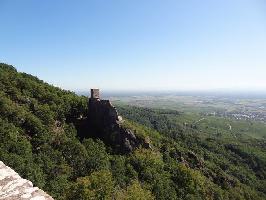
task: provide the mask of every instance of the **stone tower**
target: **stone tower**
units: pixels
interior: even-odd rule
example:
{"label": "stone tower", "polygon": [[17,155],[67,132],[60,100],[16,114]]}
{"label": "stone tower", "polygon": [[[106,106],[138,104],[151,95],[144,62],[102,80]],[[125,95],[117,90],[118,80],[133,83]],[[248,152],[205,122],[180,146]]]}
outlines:
{"label": "stone tower", "polygon": [[99,89],[91,89],[91,98],[94,99],[100,99],[100,94]]}

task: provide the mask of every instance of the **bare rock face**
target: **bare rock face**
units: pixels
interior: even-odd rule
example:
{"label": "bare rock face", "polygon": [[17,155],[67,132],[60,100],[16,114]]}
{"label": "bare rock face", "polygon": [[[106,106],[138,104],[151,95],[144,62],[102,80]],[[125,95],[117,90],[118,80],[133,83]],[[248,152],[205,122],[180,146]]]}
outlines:
{"label": "bare rock face", "polygon": [[203,159],[202,159],[196,155],[193,151],[189,151],[188,154],[188,161],[193,168],[203,169],[202,168],[204,167],[204,163]]}
{"label": "bare rock face", "polygon": [[38,188],[33,186],[32,182],[22,178],[13,170],[0,161],[0,200],[53,200],[53,198]]}

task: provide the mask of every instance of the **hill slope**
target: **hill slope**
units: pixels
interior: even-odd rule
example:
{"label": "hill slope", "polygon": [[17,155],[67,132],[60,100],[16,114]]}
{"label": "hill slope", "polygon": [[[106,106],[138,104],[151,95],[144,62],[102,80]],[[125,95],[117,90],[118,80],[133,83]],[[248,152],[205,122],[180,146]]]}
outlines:
{"label": "hill slope", "polygon": [[119,109],[122,114],[129,119],[125,122],[124,126],[134,131],[137,135],[148,136],[153,144],[153,149],[138,149],[128,155],[116,151],[114,147],[104,143],[102,140],[89,138],[80,139],[77,134],[79,130],[78,119],[85,118],[88,112],[87,98],[78,96],[71,92],[54,87],[30,75],[18,72],[11,66],[4,64],[0,64],[0,160],[11,167],[23,177],[29,180],[57,199],[265,199],[265,162],[265,141],[253,139],[237,139],[212,137],[208,134],[200,132],[194,127],[184,129],[180,124],[176,122],[176,117],[180,117],[179,113],[171,111],[160,111],[126,106]]}

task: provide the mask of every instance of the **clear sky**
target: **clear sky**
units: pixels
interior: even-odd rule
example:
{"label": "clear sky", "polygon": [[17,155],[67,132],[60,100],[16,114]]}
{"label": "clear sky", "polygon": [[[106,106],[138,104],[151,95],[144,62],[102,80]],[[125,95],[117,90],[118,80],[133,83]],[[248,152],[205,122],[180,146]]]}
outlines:
{"label": "clear sky", "polygon": [[226,89],[236,90],[240,89],[259,90],[266,90],[266,0],[118,0],[11,0],[0,0],[0,61],[14,65],[18,70],[35,75],[47,82],[66,89],[77,90],[86,90],[92,87],[97,87],[108,90],[193,90]]}

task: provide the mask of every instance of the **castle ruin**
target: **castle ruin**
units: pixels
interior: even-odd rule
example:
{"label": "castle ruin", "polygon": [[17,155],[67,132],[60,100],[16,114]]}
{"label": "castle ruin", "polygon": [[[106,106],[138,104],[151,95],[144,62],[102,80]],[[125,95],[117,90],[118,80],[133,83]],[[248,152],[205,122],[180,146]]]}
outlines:
{"label": "castle ruin", "polygon": [[89,99],[89,117],[94,124],[95,125],[104,126],[112,123],[116,123],[122,120],[117,111],[115,107],[111,104],[110,100],[101,100],[100,98],[100,94],[99,89],[91,89],[91,96]]}
{"label": "castle ruin", "polygon": [[126,153],[130,152],[141,145],[145,143],[142,139],[137,137],[132,130],[127,129],[123,127],[123,122],[122,117],[118,115],[116,108],[111,104],[110,100],[104,100],[100,99],[100,93],[99,89],[91,89],[90,97],[88,103],[88,123],[90,132],[94,133],[94,136],[103,139],[107,143],[119,149],[120,152],[124,152]]}

